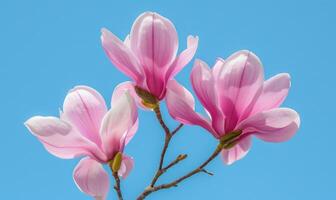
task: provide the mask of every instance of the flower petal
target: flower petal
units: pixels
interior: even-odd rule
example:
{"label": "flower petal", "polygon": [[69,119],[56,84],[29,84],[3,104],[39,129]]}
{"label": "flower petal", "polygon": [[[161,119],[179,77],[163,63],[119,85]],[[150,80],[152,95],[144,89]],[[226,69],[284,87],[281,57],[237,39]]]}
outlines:
{"label": "flower petal", "polygon": [[222,66],[217,66],[214,71],[214,74],[217,81],[217,85],[220,96],[219,98],[222,111],[226,117],[226,132],[231,131],[234,129],[238,121],[240,121],[246,118],[250,112],[255,102],[261,93],[263,81],[263,70],[262,65],[258,57],[251,52],[247,51],[240,51],[230,56],[226,61],[224,61]]}
{"label": "flower petal", "polygon": [[191,73],[191,80],[193,88],[198,98],[202,104],[210,114],[212,120],[212,124],[217,133],[221,134],[221,133],[225,134],[224,123],[225,123],[223,114],[218,108],[218,99],[217,95],[215,91],[215,80],[213,76],[212,72],[206,63],[200,60],[196,60],[193,69]]}
{"label": "flower petal", "polygon": [[237,144],[235,146],[228,150],[223,149],[222,154],[223,160],[225,164],[230,165],[239,160],[243,158],[248,152],[251,146],[251,136],[248,136],[243,139]]}
{"label": "flower petal", "polygon": [[272,142],[282,142],[287,140],[291,138],[295,134],[298,129],[300,125],[300,120],[299,116],[297,112],[291,109],[287,108],[277,108],[262,112],[250,117],[243,121],[239,124],[238,129],[243,130],[246,134],[246,132],[254,134],[257,137],[265,141]]}
{"label": "flower petal", "polygon": [[137,123],[138,116],[137,112],[137,108],[133,99],[128,92],[124,92],[126,93],[122,94],[112,106],[112,107],[105,116],[103,120],[100,132],[101,137],[103,142],[102,146],[104,150],[104,152],[108,155],[109,159],[112,159],[116,152],[122,152],[126,141],[130,139],[128,135],[129,133],[132,137],[136,131]]}
{"label": "flower petal", "polygon": [[99,133],[100,126],[103,118],[107,111],[107,107],[103,98],[97,91],[89,87],[85,86],[77,86],[69,92],[65,99],[63,106],[63,114],[61,115],[61,119],[68,122],[80,132],[84,136],[99,146],[101,145],[101,141]]}
{"label": "flower petal", "polygon": [[195,54],[198,47],[198,43],[199,39],[198,36],[193,36],[189,35],[187,39],[187,49],[184,50],[176,59],[172,65],[172,66],[169,67],[166,75],[166,79],[167,81],[171,79],[179,72],[191,61]]}
{"label": "flower petal", "polygon": [[136,54],[143,68],[146,75],[146,82],[148,90],[155,96],[161,100],[164,97],[166,85],[166,70],[173,62],[175,60],[178,47],[178,37],[174,26],[168,19],[163,17],[156,13],[150,12],[146,12],[139,16],[133,25],[130,35],[131,47],[132,51]]}
{"label": "flower petal", "polygon": [[125,42],[122,41],[109,31],[107,29],[103,28],[101,31],[102,33],[101,37],[102,45],[107,55],[110,59],[113,64],[121,71],[138,83],[142,82],[144,77],[143,74],[142,70],[136,57],[130,49],[129,46],[129,42],[130,44],[128,37],[126,37]]}
{"label": "flower petal", "polygon": [[157,68],[161,68],[173,62],[175,58],[177,52],[178,46],[178,38],[177,33],[173,24],[166,18],[156,13],[150,12],[145,12],[137,18],[133,25],[130,35],[131,45],[132,50],[138,57],[142,65],[146,68],[152,69]]}
{"label": "flower petal", "polygon": [[171,116],[176,120],[182,123],[192,125],[197,125],[201,126],[207,130],[211,133],[217,138],[219,137],[215,131],[213,129],[208,121],[203,117],[195,111],[195,104],[194,99],[191,93],[185,88],[174,80],[168,81],[166,99],[168,110]]}
{"label": "flower petal", "polygon": [[290,78],[289,74],[285,73],[282,73],[272,77],[266,81],[264,83],[263,90],[256,103],[255,104],[251,114],[254,114],[263,111],[279,107],[285,99],[288,93],[288,91],[290,87]]}
{"label": "flower petal", "polygon": [[73,175],[74,180],[79,189],[83,192],[97,199],[100,199],[105,200],[107,196],[109,190],[110,184],[109,177],[106,171],[104,170],[102,165],[96,161],[92,159],[88,158],[83,158],[78,164],[74,170]]}
{"label": "flower petal", "polygon": [[120,168],[118,172],[118,175],[124,179],[127,178],[127,177],[132,169],[133,169],[134,166],[134,162],[133,158],[123,154],[122,162]]}
{"label": "flower petal", "polygon": [[64,159],[68,159],[76,157],[83,155],[88,155],[94,157],[98,160],[105,160],[105,156],[99,149],[96,145],[84,137],[72,128],[70,124],[55,117],[50,117],[36,116],[31,118],[25,122],[25,126],[29,129],[31,133],[39,139],[45,147],[47,151],[56,156]]}
{"label": "flower petal", "polygon": [[123,93],[128,92],[132,96],[136,103],[139,107],[145,110],[150,110],[150,109],[142,104],[142,100],[136,93],[134,87],[135,87],[134,83],[128,81],[126,82],[120,83],[120,84],[116,86],[113,92],[111,104],[112,106],[114,101],[115,102]]}

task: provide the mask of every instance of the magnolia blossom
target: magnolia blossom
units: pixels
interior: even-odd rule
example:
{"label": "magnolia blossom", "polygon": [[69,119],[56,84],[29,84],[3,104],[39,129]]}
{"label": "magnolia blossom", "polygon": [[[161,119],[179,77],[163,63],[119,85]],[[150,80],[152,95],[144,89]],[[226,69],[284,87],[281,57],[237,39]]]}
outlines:
{"label": "magnolia blossom", "polygon": [[[125,145],[129,142],[136,132],[138,125],[138,118],[136,106],[133,99],[127,92],[121,93],[113,98],[111,109],[108,110],[103,97],[96,91],[90,87],[82,86],[78,86],[71,90],[66,97],[59,118],[50,116],[36,116],[29,119],[25,124],[32,134],[37,137],[47,150],[52,154],[60,158],[67,159],[82,156],[86,156],[79,163],[74,171],[74,179],[79,188],[84,192],[98,199],[105,199],[109,189],[109,180],[108,175],[101,165],[113,161],[116,154],[123,153]],[[122,155],[122,162],[118,172],[121,177],[126,178],[133,166],[133,159],[123,154]]]}
{"label": "magnolia blossom", "polygon": [[298,113],[292,109],[279,107],[286,98],[290,85],[290,76],[285,73],[279,74],[264,81],[264,74],[262,65],[258,57],[251,52],[247,51],[240,51],[230,56],[227,60],[219,59],[211,70],[206,63],[200,60],[195,62],[191,75],[191,82],[196,95],[208,114],[208,118],[201,115],[195,111],[195,103],[192,94],[173,79],[168,84],[167,94],[166,99],[169,112],[173,118],[185,124],[198,125],[209,131],[215,138],[220,139],[226,135],[232,133],[238,133],[230,148],[223,149],[222,153],[225,163],[230,164],[240,159],[246,155],[250,148],[251,144],[251,137],[254,136],[268,142],[281,142],[290,139],[296,132],[299,127],[300,121]]}
{"label": "magnolia blossom", "polygon": [[[177,56],[178,46],[178,35],[172,22],[156,13],[150,12],[145,12],[138,17],[134,23],[130,33],[123,42],[109,31],[103,27],[101,38],[103,47],[107,55],[111,61],[118,69],[131,78],[135,82],[126,82],[120,87],[133,89],[136,86],[141,89],[150,93],[159,100],[162,100],[165,96],[167,82],[175,76],[184,66],[188,64],[193,57],[197,49],[198,43],[198,37],[188,36],[187,43],[187,48],[181,54]],[[135,94],[133,90],[133,95]]]}

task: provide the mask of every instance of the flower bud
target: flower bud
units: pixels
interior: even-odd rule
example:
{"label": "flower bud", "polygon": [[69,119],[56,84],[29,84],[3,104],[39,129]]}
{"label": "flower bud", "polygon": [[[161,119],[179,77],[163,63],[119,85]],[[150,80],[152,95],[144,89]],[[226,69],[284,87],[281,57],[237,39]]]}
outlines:
{"label": "flower bud", "polygon": [[137,94],[142,100],[142,104],[146,107],[152,109],[154,109],[156,106],[157,108],[158,102],[159,102],[157,98],[149,92],[139,87],[135,86],[135,90]]}
{"label": "flower bud", "polygon": [[109,164],[111,169],[112,169],[112,172],[118,172],[118,171],[120,168],[122,161],[122,154],[123,153],[119,152],[113,157],[115,158],[111,161],[110,162]]}

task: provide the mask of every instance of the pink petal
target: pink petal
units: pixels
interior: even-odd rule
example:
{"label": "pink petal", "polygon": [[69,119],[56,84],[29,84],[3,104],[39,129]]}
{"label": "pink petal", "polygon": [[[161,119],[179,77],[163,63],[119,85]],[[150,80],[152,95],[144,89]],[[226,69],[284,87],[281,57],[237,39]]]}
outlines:
{"label": "pink petal", "polygon": [[239,160],[243,158],[248,152],[251,146],[251,137],[249,136],[247,137],[246,137],[233,147],[231,149],[227,150],[223,149],[222,154],[223,160],[225,164],[230,165]]}
{"label": "pink petal", "polygon": [[191,73],[191,79],[192,85],[196,94],[198,98],[202,104],[210,114],[212,120],[212,124],[217,133],[225,133],[224,126],[224,117],[222,113],[218,108],[218,99],[217,95],[215,91],[215,80],[213,76],[211,71],[206,63],[200,60],[196,60],[194,67]]}
{"label": "pink petal", "polygon": [[79,189],[83,192],[97,199],[100,199],[105,200],[107,196],[109,190],[110,184],[109,177],[106,171],[104,170],[102,165],[96,161],[92,159],[88,158],[83,158],[78,164],[74,170],[73,175],[74,180]]}
{"label": "pink petal", "polygon": [[288,91],[290,87],[290,78],[289,74],[285,73],[283,73],[272,77],[266,81],[264,83],[263,90],[260,96],[255,104],[251,114],[253,114],[270,109],[279,107],[285,99],[288,93]]}
{"label": "pink petal", "polygon": [[165,91],[165,83],[166,69],[172,64],[175,59],[178,47],[178,37],[174,26],[168,19],[163,17],[156,13],[146,12],[139,16],[133,25],[130,35],[131,46],[132,50],[137,56],[144,69],[146,76],[147,87],[151,93],[161,100],[163,98]]}
{"label": "pink petal", "polygon": [[84,137],[72,128],[70,124],[55,117],[50,117],[36,116],[31,118],[25,122],[26,127],[30,130],[30,132],[40,140],[45,147],[47,151],[56,156],[64,159],[68,159],[84,155],[88,155],[97,159],[98,160],[106,160],[105,156],[96,145]]}
{"label": "pink petal", "polygon": [[66,97],[63,106],[63,114],[61,115],[61,119],[68,122],[80,132],[84,136],[99,146],[101,145],[101,141],[99,133],[100,126],[103,118],[107,110],[105,102],[102,96],[95,90],[89,87],[83,86],[78,86],[71,90]]}
{"label": "pink petal", "polygon": [[118,172],[118,175],[124,179],[127,178],[127,177],[132,169],[133,169],[134,166],[134,162],[133,158],[123,154],[122,162],[120,168]]}
{"label": "pink petal", "polygon": [[166,18],[156,13],[150,12],[145,12],[137,18],[133,25],[130,36],[132,51],[137,55],[140,60],[142,65],[150,69],[157,68],[155,67],[161,68],[173,62],[175,58],[177,52],[178,46],[178,38],[177,33],[173,24]]}
{"label": "pink petal", "polygon": [[196,37],[192,36],[188,36],[187,41],[187,49],[186,49],[178,56],[174,62],[170,68],[169,66],[166,76],[167,81],[171,79],[179,72],[191,61],[195,54],[198,47],[198,43],[199,39],[196,35]]}
{"label": "pink petal", "polygon": [[239,124],[238,129],[254,134],[257,137],[263,140],[270,142],[282,142],[287,140],[291,138],[295,134],[298,129],[300,124],[300,120],[299,116],[297,112],[291,109],[287,108],[277,108],[259,113],[253,116],[246,119]]}
{"label": "pink petal", "polygon": [[168,81],[166,99],[168,110],[171,116],[176,120],[182,123],[192,125],[197,125],[201,126],[207,130],[211,133],[217,138],[219,138],[217,134],[213,129],[210,124],[206,119],[196,112],[195,111],[195,104],[194,99],[191,93],[185,88],[174,80]]}
{"label": "pink petal", "polygon": [[130,49],[128,45],[129,45],[129,39],[126,38],[125,43],[123,42],[119,39],[113,34],[109,31],[104,28],[100,31],[102,32],[101,39],[103,48],[113,64],[121,71],[138,83],[142,82],[144,77],[143,72],[136,57]]}
{"label": "pink petal", "polygon": [[137,108],[133,99],[127,91],[126,93],[122,94],[117,101],[113,103],[112,107],[105,116],[103,120],[100,132],[101,137],[103,142],[102,146],[105,152],[108,156],[111,160],[115,154],[120,151],[122,152],[127,138],[127,143],[135,133],[137,128],[137,123],[138,117],[137,112]]}
{"label": "pink petal", "polygon": [[138,106],[145,110],[149,110],[149,108],[143,105],[142,102],[141,98],[137,95],[134,88],[135,84],[131,82],[128,81],[126,82],[121,83],[115,87],[112,97],[112,103],[111,101],[112,106],[114,101],[115,102],[123,93],[128,92],[133,98]]}
{"label": "pink petal", "polygon": [[214,75],[217,81],[218,90],[220,95],[220,102],[222,111],[226,117],[226,121],[225,124],[226,128],[226,132],[231,131],[234,129],[238,121],[240,121],[246,118],[250,112],[255,102],[261,93],[263,81],[263,70],[262,65],[258,57],[251,52],[247,51],[239,51],[228,58],[221,66],[219,64],[214,70]]}

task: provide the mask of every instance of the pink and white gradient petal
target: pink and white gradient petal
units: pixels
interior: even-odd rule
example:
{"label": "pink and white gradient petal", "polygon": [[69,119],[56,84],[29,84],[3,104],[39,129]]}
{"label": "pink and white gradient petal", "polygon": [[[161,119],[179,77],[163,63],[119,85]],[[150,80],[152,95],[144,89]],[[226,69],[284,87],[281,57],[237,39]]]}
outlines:
{"label": "pink and white gradient petal", "polygon": [[210,114],[213,128],[215,129],[217,133],[225,133],[224,124],[225,124],[224,117],[220,109],[218,109],[218,97],[216,93],[215,80],[211,70],[206,63],[200,60],[196,60],[193,69],[191,73],[191,82],[194,90],[198,98],[208,113]]}
{"label": "pink and white gradient petal", "polygon": [[175,60],[173,64],[169,67],[167,72],[166,75],[166,81],[168,81],[171,79],[179,72],[191,61],[195,54],[198,47],[198,43],[199,39],[198,36],[193,36],[189,35],[187,39],[187,49],[186,49],[180,53],[180,54]]}
{"label": "pink and white gradient petal", "polygon": [[150,110],[149,108],[143,105],[142,100],[136,93],[135,90],[135,85],[133,82],[128,81],[121,83],[116,86],[113,93],[111,103],[112,106],[114,101],[115,102],[123,93],[128,92],[132,96],[136,103],[139,107],[145,110]]}
{"label": "pink and white gradient petal", "polygon": [[257,101],[254,106],[252,111],[251,114],[252,115],[259,112],[279,107],[283,102],[287,96],[291,84],[290,82],[290,78],[289,74],[285,73],[282,73],[272,77],[264,82],[263,89],[263,90]]}
{"label": "pink and white gradient petal", "polygon": [[201,126],[213,134],[216,138],[220,137],[216,133],[211,126],[210,122],[207,120],[205,118],[195,111],[195,104],[194,99],[191,93],[185,88],[177,82],[174,80],[172,80],[168,82],[167,90],[166,99],[168,110],[171,116],[176,120],[182,123],[192,125],[197,125]]}
{"label": "pink and white gradient petal", "polygon": [[222,150],[222,157],[225,164],[230,165],[246,156],[251,146],[251,136],[248,136],[246,137],[240,141],[240,142],[230,149],[226,150]]}
{"label": "pink and white gradient petal", "polygon": [[263,80],[264,82],[263,74],[263,70],[262,65],[258,57],[249,51],[243,50],[244,51],[239,51],[230,56],[219,69],[216,69],[217,73],[215,74],[217,82],[217,89],[219,93],[220,105],[223,113],[226,117],[226,121],[225,124],[226,128],[226,132],[233,130],[238,122],[246,118],[249,114],[253,106],[260,94],[262,90]]}
{"label": "pink and white gradient petal", "polygon": [[83,192],[93,197],[97,200],[105,200],[109,191],[110,183],[109,177],[106,171],[104,170],[102,165],[98,162],[92,159],[88,158],[83,158],[78,164],[74,170],[73,175],[74,180],[79,189]]}
{"label": "pink and white gradient petal", "polygon": [[122,162],[120,168],[118,172],[118,175],[124,179],[128,177],[129,173],[130,173],[134,166],[134,162],[133,158],[128,156],[124,154],[123,154],[122,158]]}
{"label": "pink and white gradient petal", "polygon": [[137,58],[131,50],[128,45],[129,45],[129,39],[126,38],[125,43],[118,38],[112,33],[105,28],[104,27],[101,31],[102,33],[101,37],[102,45],[107,55],[110,59],[111,61],[117,68],[128,76],[132,78],[135,82],[140,83],[142,82],[144,78],[142,69]]}
{"label": "pink and white gradient petal", "polygon": [[33,135],[37,137],[45,147],[47,151],[56,156],[64,159],[68,159],[84,155],[89,155],[94,158],[101,161],[106,160],[104,153],[96,145],[96,144],[85,138],[68,123],[59,119],[59,118],[47,116],[48,117],[40,116],[36,116],[29,119],[25,122],[25,125]]}
{"label": "pink and white gradient petal", "polygon": [[297,112],[291,109],[287,108],[277,108],[261,112],[250,117],[243,121],[239,124],[238,129],[242,130],[246,133],[251,133],[257,137],[265,141],[270,142],[281,142],[289,140],[297,131],[300,125],[300,118]]}
{"label": "pink and white gradient petal", "polygon": [[73,89],[69,91],[64,101],[63,108],[63,113],[61,113],[61,119],[68,122],[79,131],[82,135],[90,140],[95,143],[99,146],[101,145],[101,141],[99,133],[100,126],[103,118],[107,111],[105,101],[101,95],[95,90],[89,87],[85,86],[78,86]]}
{"label": "pink and white gradient petal", "polygon": [[118,152],[122,152],[124,147],[126,138],[129,140],[128,135],[129,133],[132,137],[136,131],[138,116],[137,112],[137,108],[133,99],[128,92],[124,92],[113,104],[112,107],[105,116],[102,122],[100,133],[103,142],[102,147],[105,153],[108,155],[109,159],[113,159],[113,156]]}

